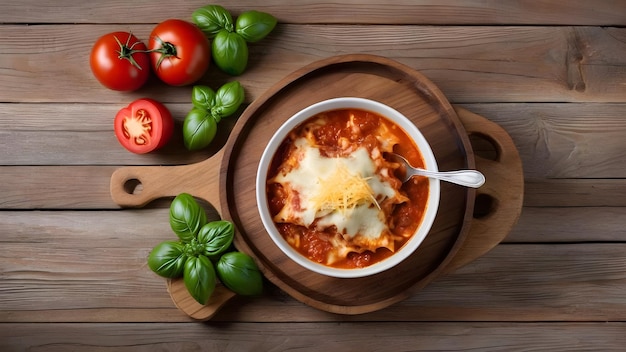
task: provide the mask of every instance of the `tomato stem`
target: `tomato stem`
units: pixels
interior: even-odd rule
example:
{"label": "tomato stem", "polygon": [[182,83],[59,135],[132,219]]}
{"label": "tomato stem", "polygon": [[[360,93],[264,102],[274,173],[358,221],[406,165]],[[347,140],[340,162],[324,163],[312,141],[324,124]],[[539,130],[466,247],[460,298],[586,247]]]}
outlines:
{"label": "tomato stem", "polygon": [[135,45],[139,44],[140,42],[136,42],[129,46],[132,34],[129,34],[126,43],[122,44],[120,40],[115,35],[114,38],[119,46],[119,50],[117,51],[119,59],[124,59],[128,60],[131,64],[140,70],[143,70],[141,66],[137,63],[133,56],[136,52],[146,52],[142,50],[138,50],[134,49]]}
{"label": "tomato stem", "polygon": [[163,60],[167,58],[173,57],[178,58],[177,53],[176,46],[169,42],[165,42],[158,37],[155,37],[155,40],[160,44],[159,48],[149,50],[149,52],[156,52],[161,54],[158,60],[156,66],[158,70]]}

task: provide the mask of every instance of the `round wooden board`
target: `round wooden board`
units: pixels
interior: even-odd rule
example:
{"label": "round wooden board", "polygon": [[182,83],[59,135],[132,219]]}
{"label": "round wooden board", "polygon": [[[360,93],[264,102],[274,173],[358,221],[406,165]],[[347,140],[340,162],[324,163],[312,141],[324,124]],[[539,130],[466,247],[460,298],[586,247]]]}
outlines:
{"label": "round wooden board", "polygon": [[434,224],[429,234],[415,253],[395,268],[372,276],[355,279],[331,278],[308,271],[285,256],[271,240],[263,226],[258,213],[255,194],[255,179],[259,161],[264,148],[278,127],[296,112],[309,105],[326,99],[345,96],[368,98],[382,102],[398,110],[414,122],[432,146],[440,170],[452,170],[475,167],[469,138],[454,110],[444,96],[432,82],[416,71],[397,62],[382,57],[356,54],[329,58],[312,64],[288,76],[252,103],[242,115],[225,147],[222,159],[220,181],[222,218],[233,220],[240,232],[235,241],[236,248],[254,257],[267,278],[295,298],[311,306],[327,311],[346,314],[357,314],[377,310],[406,298],[410,291],[422,287],[438,275],[462,244],[467,234],[467,225],[472,217],[475,191],[442,182],[440,207]]}

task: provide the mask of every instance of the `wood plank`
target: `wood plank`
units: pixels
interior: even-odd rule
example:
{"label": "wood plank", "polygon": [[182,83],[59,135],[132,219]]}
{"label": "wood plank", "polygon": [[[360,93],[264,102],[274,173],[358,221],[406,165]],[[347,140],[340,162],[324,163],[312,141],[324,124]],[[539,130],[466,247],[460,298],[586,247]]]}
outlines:
{"label": "wood plank", "polygon": [[362,351],[382,350],[441,351],[496,350],[519,351],[535,350],[566,351],[621,351],[626,340],[623,333],[626,327],[625,323],[535,323],[531,324],[497,323],[464,324],[452,323],[413,323],[397,322],[383,325],[371,323],[359,324],[353,323],[333,324],[312,322],[294,324],[286,323],[253,325],[244,323],[230,324],[195,324],[63,324],[53,325],[31,324],[1,324],[0,337],[8,351],[40,350],[53,351],[89,351],[112,348],[118,351],[186,350],[237,351],[299,350],[304,349]]}
{"label": "wood plank", "polygon": [[[174,165],[187,164],[204,160],[212,155],[223,146],[237,118],[224,119],[219,126],[219,134],[209,149],[196,152],[185,151],[182,140],[182,121],[190,106],[182,103],[171,103],[167,105],[176,117],[175,135],[171,142],[159,152],[143,155],[131,154],[121,147],[113,133],[112,120],[119,106],[115,104],[0,104],[0,125],[5,126],[0,133],[0,165]],[[462,104],[462,106],[499,124],[510,134],[520,153],[526,179],[563,178],[626,178],[626,138],[622,138],[626,133],[626,104],[583,104],[514,103],[510,104]],[[48,123],[50,116],[55,116],[54,123]]]}
{"label": "wood plank", "polygon": [[594,207],[623,207],[626,202],[626,179],[556,179],[554,180],[526,180],[524,202],[525,206],[535,206],[540,207],[544,206],[561,207],[587,206]]}
{"label": "wood plank", "polygon": [[[46,147],[28,149],[28,143],[18,144],[24,148],[17,148],[13,145],[4,145],[2,157],[4,163],[21,163],[26,165],[0,166],[3,181],[0,188],[4,196],[1,204],[2,208],[116,208],[109,197],[110,174],[119,166],[98,166],[86,165],[64,166],[45,165],[56,163],[61,164],[87,163],[92,164],[171,164],[188,163],[210,157],[211,150],[186,154],[177,154],[166,148],[166,152],[142,156],[134,155],[123,150],[114,139],[108,142],[109,148],[95,145],[92,138],[85,138],[82,149],[68,144],[56,145],[58,149]],[[525,193],[525,206],[624,206],[624,168],[623,157],[622,138],[615,136],[614,131],[623,131],[623,125],[606,123],[603,129],[593,122],[586,124],[592,132],[585,133],[581,124],[574,129],[580,129],[567,138],[577,144],[563,147],[541,144],[543,152],[535,154],[534,148],[527,148],[542,134],[547,134],[548,130],[541,130],[518,124],[517,120],[499,120],[501,124],[513,135],[516,143],[521,146],[524,166],[527,174]],[[545,178],[553,175],[577,177],[583,176],[614,177],[620,178],[588,179],[555,179]],[[33,131],[1,132],[0,134],[41,135]],[[42,133],[52,139],[56,134],[66,135],[57,131]],[[563,107],[555,106],[553,111],[563,111]],[[549,133],[559,137],[559,132],[555,130]],[[572,128],[566,126],[560,133]],[[43,166],[27,166],[38,163]],[[89,131],[85,135],[94,136]],[[29,184],[29,188],[24,188],[24,184]],[[552,166],[558,164],[558,169]]]}
{"label": "wood plank", "polygon": [[[557,1],[502,2],[497,0],[480,1],[474,0],[460,2],[451,0],[427,0],[415,1],[391,0],[384,3],[372,0],[355,3],[349,0],[335,1],[322,6],[310,1],[293,2],[281,0],[268,0],[261,3],[255,0],[246,0],[234,2],[223,0],[213,0],[211,4],[221,4],[235,15],[247,10],[254,9],[271,13],[284,23],[360,23],[379,24],[384,23],[411,24],[506,24],[593,25],[626,25],[626,5],[623,1],[597,0],[592,3],[584,0],[572,0],[565,3]],[[190,20],[191,12],[197,8],[206,5],[206,1],[197,0],[173,3],[168,5],[166,14],[147,0],[128,2],[121,2],[113,0],[100,1],[94,4],[89,4],[67,0],[56,0],[54,6],[45,7],[46,15],[44,20],[40,14],[42,7],[37,0],[5,0],[0,5],[0,22],[13,23],[156,23],[170,17]]]}
{"label": "wood plank", "polygon": [[119,208],[112,200],[110,194],[110,176],[117,167],[105,166],[76,166],[72,167],[60,166],[2,166],[0,170],[2,177],[0,184],[0,192],[3,196],[0,202],[0,208],[7,209],[111,209]]}
{"label": "wood plank", "polygon": [[[624,102],[626,98],[626,72],[623,68],[626,61],[625,28],[575,27],[500,27],[495,32],[493,27],[473,26],[422,26],[316,25],[306,26],[285,24],[263,41],[250,46],[250,68],[239,78],[246,89],[248,102],[253,100],[286,75],[314,61],[335,55],[353,53],[367,53],[386,56],[419,70],[432,80],[454,102]],[[2,102],[93,102],[96,95],[99,103],[123,103],[142,96],[148,96],[166,102],[188,103],[190,99],[189,88],[168,87],[154,79],[148,86],[134,93],[113,92],[103,87],[93,78],[87,63],[92,44],[99,35],[121,29],[116,25],[40,25],[36,26],[2,25],[0,29],[0,48],[12,48],[0,51],[0,89]],[[234,78],[218,72],[213,66],[200,82],[216,88]],[[138,24],[126,27],[143,40],[147,38],[151,29],[149,25]]]}
{"label": "wood plank", "polygon": [[528,206],[524,208],[517,224],[502,243],[581,243],[590,242],[596,243],[603,242],[626,242],[626,207],[532,207]]}
{"label": "wood plank", "polygon": [[[618,207],[524,207],[521,214],[519,221],[503,242],[507,244],[532,244],[583,243],[587,242],[600,243],[626,242],[626,206]],[[114,211],[74,211],[70,210],[60,211],[30,211],[6,210],[2,212],[7,231],[27,231],[18,229],[22,227],[30,228],[35,222],[41,226],[49,226],[57,231],[62,228],[69,232],[76,232],[85,231],[84,223],[93,223],[99,232],[106,234],[110,231],[106,226],[118,227],[122,229],[145,228],[151,231],[159,229],[162,224],[163,217],[167,217],[167,209],[171,198],[161,201],[161,206],[135,210],[131,209],[120,212]],[[158,219],[157,224],[152,223],[152,219]],[[71,223],[66,220],[76,218]]]}
{"label": "wood plank", "polygon": [[525,176],[530,179],[551,178],[626,178],[626,138],[622,137],[626,135],[626,104],[466,104],[466,108],[497,123],[507,131],[518,148],[523,163]]}
{"label": "wood plank", "polygon": [[[3,195],[0,205],[0,209],[120,209],[111,199],[109,188],[111,175],[118,166],[0,166],[0,174],[2,178],[0,185],[0,191]],[[542,180],[525,180],[524,205],[538,207],[626,207],[626,179],[546,179]]]}
{"label": "wood plank", "polygon": [[175,121],[173,137],[164,148],[150,154],[135,154],[124,149],[118,141],[113,130],[113,121],[117,111],[130,102],[119,104],[2,104],[3,109],[0,115],[0,124],[3,128],[0,132],[0,165],[163,165],[176,165],[193,163],[207,159],[224,146],[237,119],[237,115],[222,120],[217,128],[219,132],[209,147],[200,151],[191,152],[184,148],[182,133],[182,124],[186,115],[191,108],[190,104],[172,103],[166,105],[172,114]]}
{"label": "wood plank", "polygon": [[[144,209],[140,210],[88,212],[0,212],[0,233],[4,234],[0,241],[4,250],[0,254],[0,290],[3,294],[0,303],[0,322],[177,322],[190,321],[187,316],[176,310],[167,293],[164,281],[146,267],[146,258],[150,250],[161,241],[175,238],[168,225],[167,209]],[[238,299],[222,309],[214,319],[218,321],[421,321],[622,321],[626,319],[626,245],[622,242],[607,243],[561,244],[501,244],[483,257],[452,274],[437,280],[407,300],[383,310],[364,315],[346,316],[322,312],[295,301],[268,283],[266,295],[260,298]],[[556,218],[551,227],[558,226]]]}
{"label": "wood plank", "polygon": [[[5,127],[0,133],[8,138],[0,139],[0,164],[15,166],[0,166],[3,181],[0,188],[4,196],[0,207],[29,209],[36,208],[117,208],[110,199],[109,190],[110,174],[120,165],[148,165],[183,164],[203,160],[211,156],[227,136],[234,120],[224,120],[220,126],[225,133],[220,134],[221,141],[208,150],[194,153],[181,152],[183,147],[179,134],[163,152],[147,155],[136,155],[123,150],[113,136],[111,121],[114,104],[98,106],[87,104],[25,104],[20,108],[13,104],[3,104],[0,120]],[[624,180],[626,176],[624,158],[626,122],[623,118],[626,104],[463,104],[468,108],[498,123],[507,130],[520,150],[526,175],[525,206],[624,206]],[[186,109],[186,104],[169,104],[173,111],[180,113]],[[53,124],[39,124],[51,114],[58,116]],[[83,123],[75,123],[88,113],[93,115]],[[69,134],[75,139],[72,143],[59,137]]]}

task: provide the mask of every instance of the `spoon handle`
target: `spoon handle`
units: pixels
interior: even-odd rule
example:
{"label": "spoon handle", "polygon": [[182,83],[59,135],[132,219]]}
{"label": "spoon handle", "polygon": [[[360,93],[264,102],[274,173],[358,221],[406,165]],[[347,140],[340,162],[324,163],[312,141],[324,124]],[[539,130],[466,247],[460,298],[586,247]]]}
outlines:
{"label": "spoon handle", "polygon": [[478,171],[474,170],[464,170],[441,172],[436,172],[420,169],[416,169],[414,175],[420,175],[424,176],[438,179],[460,185],[468,187],[477,188],[483,185],[485,181],[484,175]]}

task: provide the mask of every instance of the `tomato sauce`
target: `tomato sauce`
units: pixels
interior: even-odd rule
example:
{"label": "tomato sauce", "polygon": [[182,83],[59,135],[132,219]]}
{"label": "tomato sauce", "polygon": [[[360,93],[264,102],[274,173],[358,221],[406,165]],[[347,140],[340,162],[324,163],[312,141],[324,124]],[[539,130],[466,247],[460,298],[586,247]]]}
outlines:
{"label": "tomato sauce", "polygon": [[[382,149],[379,131],[388,131],[394,142],[393,151],[405,157],[415,167],[424,167],[423,157],[413,141],[401,128],[389,120],[375,113],[356,109],[340,109],[323,113],[312,117],[299,126],[285,139],[273,158],[268,174],[270,180],[278,173],[283,162],[288,158],[295,139],[309,133],[313,134],[321,155],[329,157],[339,157],[348,155],[356,149],[364,147],[370,152],[376,148]],[[425,178],[414,178],[404,184],[396,177],[391,177],[387,180],[394,189],[399,189],[400,193],[407,197],[408,201],[396,205],[386,211],[388,227],[393,236],[395,250],[401,248],[414,234],[422,220],[429,192],[429,181]],[[328,227],[322,231],[317,230],[312,224],[311,228],[289,223],[276,223],[277,227],[282,236],[297,250],[306,257],[315,262],[324,263],[332,252],[336,250],[330,240],[339,235],[335,226]],[[366,267],[392,256],[393,252],[386,248],[378,248],[377,250],[353,251],[343,257],[333,261],[329,266],[340,268],[353,268]],[[285,205],[287,195],[281,184],[268,182],[267,189],[270,212],[272,216],[276,215]],[[382,156],[386,166],[396,165]],[[311,123],[321,118],[325,123]],[[355,130],[347,126],[358,126]],[[353,123],[348,124],[351,118]]]}

